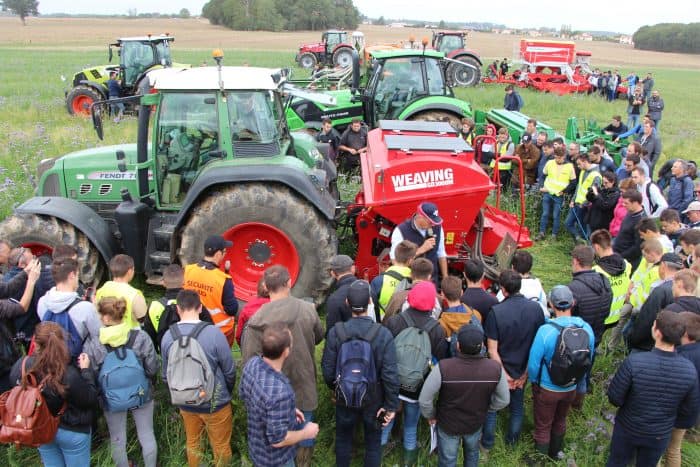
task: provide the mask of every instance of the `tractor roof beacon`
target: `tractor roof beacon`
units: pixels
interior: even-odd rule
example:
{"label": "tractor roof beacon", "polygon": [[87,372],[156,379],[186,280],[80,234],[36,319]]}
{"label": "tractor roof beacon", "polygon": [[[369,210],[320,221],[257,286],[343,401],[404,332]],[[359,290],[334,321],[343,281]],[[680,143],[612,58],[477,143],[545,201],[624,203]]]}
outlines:
{"label": "tractor roof beacon", "polygon": [[[134,258],[137,272],[145,273],[149,282],[159,282],[162,267],[175,261],[185,265],[200,260],[204,253],[203,242],[209,234],[220,234],[235,244],[227,250],[222,266],[227,265],[235,285],[237,299],[248,300],[255,295],[258,281],[267,266],[283,263],[291,272],[294,295],[322,298],[331,281],[326,269],[337,248],[334,216],[337,202],[329,188],[336,177],[335,168],[326,161],[309,134],[290,134],[284,117],[282,91],[288,92],[285,75],[279,70],[220,66],[184,69],[164,68],[149,76],[154,93],[131,98],[140,104],[137,143],[88,149],[45,162],[40,168],[40,181],[36,197],[25,202],[0,225],[0,236],[15,244],[23,244],[45,252],[63,241],[78,246],[82,279],[92,283],[100,280],[106,263],[114,254],[124,252]],[[93,117],[98,135],[102,135],[102,115],[109,104],[103,102],[93,105]]]}
{"label": "tractor roof beacon", "polygon": [[107,82],[111,71],[116,71],[121,82],[122,97],[126,97],[141,93],[147,93],[141,87],[145,82],[144,78],[149,71],[158,68],[187,65],[173,64],[170,49],[171,44],[174,40],[173,36],[165,34],[156,36],[152,35],[120,38],[113,43],[109,44],[108,57],[111,64],[113,57],[113,48],[117,49],[120,64],[96,66],[84,69],[75,74],[71,82],[71,88],[65,92],[67,109],[70,114],[86,116],[90,114],[90,106],[95,102],[108,98]]}

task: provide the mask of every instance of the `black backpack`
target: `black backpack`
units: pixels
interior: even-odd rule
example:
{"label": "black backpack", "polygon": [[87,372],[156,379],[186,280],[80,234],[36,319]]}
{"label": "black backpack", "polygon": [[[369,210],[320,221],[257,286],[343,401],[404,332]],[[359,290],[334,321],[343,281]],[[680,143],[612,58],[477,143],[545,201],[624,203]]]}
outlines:
{"label": "black backpack", "polygon": [[16,361],[20,358],[21,354],[15,341],[9,330],[4,323],[0,321],[0,378],[9,372]]}
{"label": "black backpack", "polygon": [[365,336],[358,336],[350,337],[346,331],[344,322],[337,322],[334,327],[340,344],[336,360],[336,371],[335,392],[336,402],[350,408],[362,408],[367,406],[374,398],[377,381],[377,373],[371,344],[382,326],[375,323]]}
{"label": "black backpack", "polygon": [[[590,338],[588,332],[582,327],[575,325],[562,326],[553,322],[545,323],[554,326],[559,332],[553,355],[547,366],[552,383],[561,387],[568,387],[579,382],[592,367],[592,355],[590,345]],[[546,364],[543,357],[538,378],[538,383],[541,377],[542,366]]]}

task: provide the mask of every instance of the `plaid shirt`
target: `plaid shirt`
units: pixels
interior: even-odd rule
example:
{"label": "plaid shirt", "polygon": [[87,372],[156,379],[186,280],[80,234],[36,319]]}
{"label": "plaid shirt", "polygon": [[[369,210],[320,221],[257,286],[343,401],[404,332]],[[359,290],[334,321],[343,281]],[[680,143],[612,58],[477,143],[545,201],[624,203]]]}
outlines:
{"label": "plaid shirt", "polygon": [[255,356],[248,361],[244,368],[238,394],[245,404],[248,417],[248,445],[250,458],[256,467],[273,467],[285,464],[295,457],[296,446],[277,448],[271,446],[284,440],[288,431],[296,429],[295,400],[295,394],[287,377],[283,374],[274,370],[260,356]]}

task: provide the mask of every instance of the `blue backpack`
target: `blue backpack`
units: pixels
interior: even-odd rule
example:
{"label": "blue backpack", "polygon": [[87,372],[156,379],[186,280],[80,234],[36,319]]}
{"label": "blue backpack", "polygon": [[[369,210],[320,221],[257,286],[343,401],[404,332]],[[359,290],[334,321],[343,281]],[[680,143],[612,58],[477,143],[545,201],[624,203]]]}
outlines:
{"label": "blue backpack", "polygon": [[336,402],[349,408],[364,408],[374,399],[377,381],[377,375],[371,343],[382,327],[375,323],[366,336],[349,337],[344,326],[344,322],[339,322],[334,325],[340,345],[336,361],[336,373],[335,390]]}
{"label": "blue backpack", "polygon": [[100,370],[98,380],[105,403],[105,410],[109,412],[121,412],[137,408],[141,406],[150,399],[150,384],[140,361],[132,349],[137,333],[132,330],[129,334],[127,343],[119,347],[105,346],[108,352]]}
{"label": "blue backpack", "polygon": [[81,298],[76,298],[69,306],[60,312],[56,312],[49,310],[46,311],[43,321],[52,322],[56,323],[64,330],[65,334],[66,342],[71,358],[75,359],[82,353],[83,345],[88,335],[87,331],[84,339],[82,338],[69,315],[69,310],[77,304],[83,301]]}

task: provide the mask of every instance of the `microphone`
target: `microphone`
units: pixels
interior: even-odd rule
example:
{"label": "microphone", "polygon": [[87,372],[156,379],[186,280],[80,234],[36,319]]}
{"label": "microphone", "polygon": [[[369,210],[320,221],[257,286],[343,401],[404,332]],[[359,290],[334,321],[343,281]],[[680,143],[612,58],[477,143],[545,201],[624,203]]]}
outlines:
{"label": "microphone", "polygon": [[435,236],[432,226],[427,229],[426,239],[434,238]]}
{"label": "microphone", "polygon": [[228,275],[231,265],[231,264],[230,260],[226,260],[224,266],[224,270]]}

